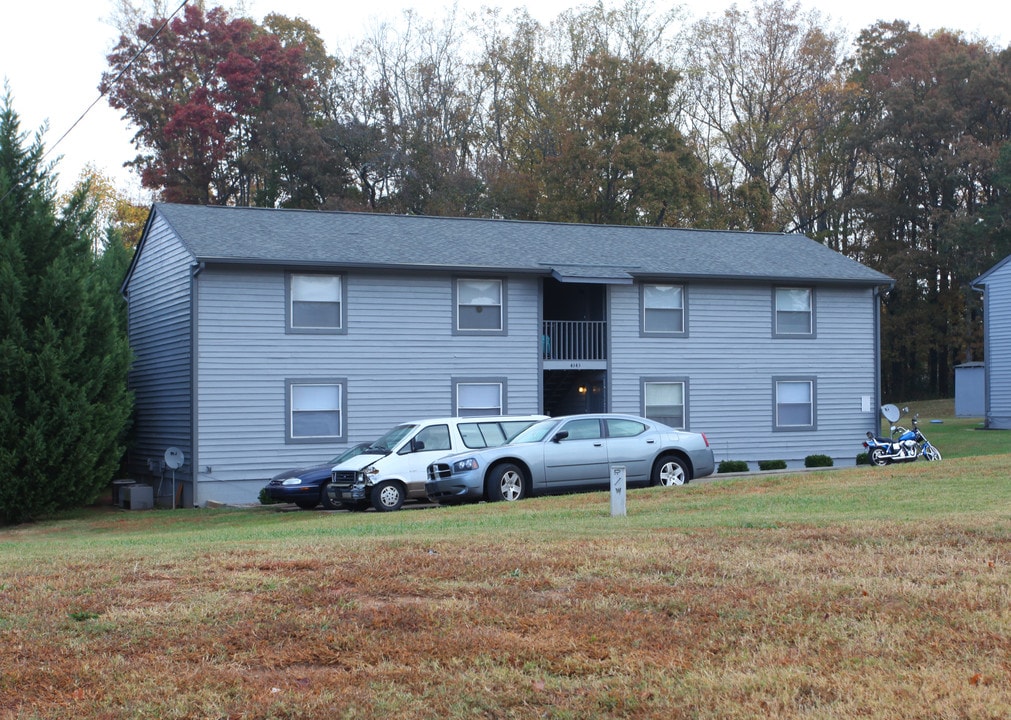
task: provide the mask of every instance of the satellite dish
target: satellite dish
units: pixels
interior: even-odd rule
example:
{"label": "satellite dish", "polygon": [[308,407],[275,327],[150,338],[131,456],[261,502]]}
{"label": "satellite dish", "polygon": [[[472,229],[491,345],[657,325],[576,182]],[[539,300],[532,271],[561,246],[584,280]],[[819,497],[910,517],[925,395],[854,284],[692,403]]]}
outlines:
{"label": "satellite dish", "polygon": [[184,453],[178,447],[170,447],[165,452],[164,458],[166,464],[172,471],[172,508],[175,509],[176,505],[176,485],[175,470],[181,467],[184,462]]}
{"label": "satellite dish", "polygon": [[894,404],[889,404],[881,406],[881,413],[889,422],[894,423],[899,419],[901,415],[899,409]]}
{"label": "satellite dish", "polygon": [[165,452],[165,463],[169,468],[174,470],[180,468],[184,463],[184,454],[178,447],[170,447]]}

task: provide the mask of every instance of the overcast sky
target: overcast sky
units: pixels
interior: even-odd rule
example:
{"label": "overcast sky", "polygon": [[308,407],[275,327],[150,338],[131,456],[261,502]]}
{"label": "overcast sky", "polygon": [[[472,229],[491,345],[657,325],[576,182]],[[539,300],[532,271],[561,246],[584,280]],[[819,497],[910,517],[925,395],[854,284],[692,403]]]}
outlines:
{"label": "overcast sky", "polygon": [[[139,190],[139,183],[121,165],[136,154],[130,142],[132,130],[98,93],[97,85],[107,66],[105,58],[118,37],[109,20],[115,0],[30,0],[7,4],[0,20],[0,78],[7,83],[24,131],[33,132],[48,120],[45,144],[50,150],[49,159],[62,158],[57,166],[62,190],[72,185],[87,162],[113,177],[121,187]],[[926,32],[941,28],[955,29],[1006,46],[1011,38],[1011,4],[1006,1],[961,3],[936,0],[851,0],[840,2],[805,0],[801,6],[816,9],[853,34],[879,20],[902,19]],[[316,26],[331,52],[346,40],[360,37],[379,19],[396,19],[410,7],[429,20],[443,17],[445,0],[384,0],[380,3],[321,0],[245,0],[249,15],[258,20],[275,11],[292,17],[300,16]],[[508,10],[523,6],[537,19],[547,23],[565,9],[588,4],[572,0],[500,0],[457,0],[459,11],[475,10],[485,4]],[[694,17],[721,11],[731,2],[688,0],[684,3]],[[175,9],[182,0],[171,0],[168,7]],[[737,5],[750,8],[751,0],[744,0]]]}

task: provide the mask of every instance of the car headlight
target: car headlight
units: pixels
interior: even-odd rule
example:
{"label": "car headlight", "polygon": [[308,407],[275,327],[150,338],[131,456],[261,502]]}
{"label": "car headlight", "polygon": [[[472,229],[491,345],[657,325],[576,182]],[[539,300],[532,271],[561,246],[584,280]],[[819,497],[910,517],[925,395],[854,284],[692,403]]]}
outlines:
{"label": "car headlight", "polygon": [[370,485],[379,473],[379,469],[374,465],[370,465],[362,470],[359,476],[364,484]]}
{"label": "car headlight", "polygon": [[478,469],[479,465],[477,460],[473,458],[466,458],[466,459],[455,461],[452,466],[452,472],[454,473],[470,471]]}
{"label": "car headlight", "polygon": [[301,478],[294,477],[294,478],[284,478],[281,484],[284,486],[293,486],[300,485],[302,481]]}

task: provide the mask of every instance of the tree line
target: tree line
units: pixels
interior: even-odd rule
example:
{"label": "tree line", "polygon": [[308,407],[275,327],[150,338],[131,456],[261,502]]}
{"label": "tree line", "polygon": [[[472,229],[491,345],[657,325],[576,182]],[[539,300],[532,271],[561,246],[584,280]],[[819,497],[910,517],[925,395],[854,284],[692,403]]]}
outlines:
{"label": "tree line", "polygon": [[112,53],[100,88],[133,125],[138,153],[132,163],[144,185],[166,201],[615,224],[655,225],[803,233],[896,279],[882,300],[883,396],[896,401],[952,396],[955,364],[982,358],[980,300],[968,283],[1011,251],[1008,221],[1011,216],[1011,51],[949,30],[925,33],[900,20],[866,27],[852,43],[819,13],[783,0],[762,0],[697,20],[644,0],[568,10],[546,26],[523,12],[507,16],[493,8],[465,17],[450,11],[438,22],[408,12],[398,24],[385,23],[332,54],[309,21],[272,13],[260,23],[221,8],[190,3],[179,16],[120,14],[121,40]]}

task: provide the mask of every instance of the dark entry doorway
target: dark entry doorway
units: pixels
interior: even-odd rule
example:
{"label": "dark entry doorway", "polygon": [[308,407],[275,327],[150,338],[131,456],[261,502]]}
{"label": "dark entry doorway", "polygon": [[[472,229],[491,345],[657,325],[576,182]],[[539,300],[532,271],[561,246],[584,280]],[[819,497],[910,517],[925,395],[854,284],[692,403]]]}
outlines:
{"label": "dark entry doorway", "polygon": [[592,412],[607,412],[606,371],[602,370],[544,370],[544,414],[555,416]]}

